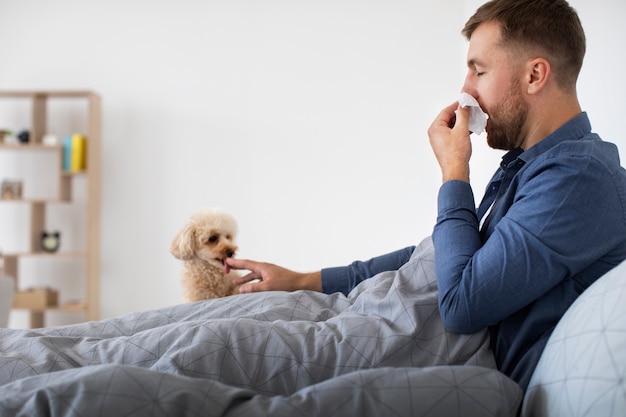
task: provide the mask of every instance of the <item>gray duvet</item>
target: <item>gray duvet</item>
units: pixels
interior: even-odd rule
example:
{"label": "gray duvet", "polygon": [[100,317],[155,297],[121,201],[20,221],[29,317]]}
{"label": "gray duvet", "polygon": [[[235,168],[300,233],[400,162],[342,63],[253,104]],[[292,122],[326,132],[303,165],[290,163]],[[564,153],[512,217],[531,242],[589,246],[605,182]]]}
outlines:
{"label": "gray duvet", "polygon": [[382,273],[360,284],[347,297],[340,294],[327,295],[306,291],[257,293],[176,306],[77,325],[33,330],[0,329],[0,416],[251,416],[255,415],[298,416],[385,416],[389,415],[442,416],[515,416],[523,393],[517,385],[494,368],[487,331],[465,336],[446,332],[438,314],[433,248],[430,239],[425,239],[401,270]]}

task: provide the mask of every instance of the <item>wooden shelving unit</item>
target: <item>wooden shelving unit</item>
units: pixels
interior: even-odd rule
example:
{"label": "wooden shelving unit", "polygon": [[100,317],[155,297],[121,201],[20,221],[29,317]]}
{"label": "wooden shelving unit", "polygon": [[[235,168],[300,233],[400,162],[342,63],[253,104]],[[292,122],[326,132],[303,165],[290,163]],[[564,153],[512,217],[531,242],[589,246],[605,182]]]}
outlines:
{"label": "wooden shelving unit", "polygon": [[[0,91],[0,100],[30,100],[30,141],[25,144],[12,144],[0,142],[0,152],[10,151],[28,154],[35,152],[51,152],[57,154],[59,168],[52,172],[47,171],[36,174],[44,176],[56,176],[58,180],[57,195],[50,198],[36,198],[0,199],[0,204],[19,204],[26,205],[30,212],[29,251],[14,253],[3,253],[5,274],[16,278],[16,287],[20,288],[20,259],[35,258],[43,260],[62,259],[85,260],[84,282],[85,292],[83,299],[40,310],[28,309],[30,317],[30,328],[45,327],[45,311],[62,311],[83,312],[84,320],[97,320],[100,315],[100,189],[101,100],[98,95],[90,91]],[[86,170],[78,172],[68,172],[63,170],[63,146],[59,144],[49,145],[43,143],[42,139],[48,131],[49,105],[57,99],[82,101],[86,107],[86,131],[82,133],[87,137]],[[86,226],[84,231],[86,244],[84,250],[65,252],[61,250],[54,253],[45,252],[41,247],[41,232],[46,229],[46,211],[49,206],[55,204],[70,204],[72,200],[72,190],[74,182],[77,178],[84,178],[86,190],[85,195]],[[55,277],[46,275],[45,280],[51,287],[55,286]]]}

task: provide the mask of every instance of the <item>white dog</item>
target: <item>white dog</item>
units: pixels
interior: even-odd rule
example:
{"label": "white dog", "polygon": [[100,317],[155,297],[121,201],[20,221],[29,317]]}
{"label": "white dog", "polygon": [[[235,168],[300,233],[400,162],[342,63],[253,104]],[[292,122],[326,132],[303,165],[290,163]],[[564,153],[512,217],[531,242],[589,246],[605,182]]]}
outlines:
{"label": "white dog", "polygon": [[176,236],[171,243],[170,252],[177,258],[183,261],[182,290],[185,301],[192,302],[212,298],[222,297],[238,293],[238,289],[233,286],[232,279],[239,276],[235,271],[231,272],[229,267],[226,263],[226,259],[234,256],[238,248],[234,242],[237,232],[237,224],[234,218],[228,214],[218,209],[205,209],[192,215],[185,227]]}

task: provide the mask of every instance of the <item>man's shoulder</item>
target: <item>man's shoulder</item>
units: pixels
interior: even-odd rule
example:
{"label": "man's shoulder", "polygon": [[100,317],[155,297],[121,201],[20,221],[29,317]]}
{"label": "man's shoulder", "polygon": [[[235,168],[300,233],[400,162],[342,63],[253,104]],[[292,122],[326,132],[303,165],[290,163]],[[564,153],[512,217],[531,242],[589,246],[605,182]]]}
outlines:
{"label": "man's shoulder", "polygon": [[584,136],[575,140],[562,140],[538,156],[538,161],[544,160],[548,160],[556,158],[563,163],[577,164],[586,162],[599,168],[601,167],[613,173],[625,170],[621,165],[618,147],[615,144],[601,139],[596,133],[589,133]]}
{"label": "man's shoulder", "polygon": [[554,191],[559,190],[571,190],[572,185],[579,189],[593,190],[600,192],[608,199],[611,194],[626,209],[626,170],[621,166],[618,148],[615,144],[604,141],[595,133],[589,133],[575,140],[562,140],[537,155],[526,163],[520,173],[519,183],[536,189],[539,183],[539,188],[550,188]]}

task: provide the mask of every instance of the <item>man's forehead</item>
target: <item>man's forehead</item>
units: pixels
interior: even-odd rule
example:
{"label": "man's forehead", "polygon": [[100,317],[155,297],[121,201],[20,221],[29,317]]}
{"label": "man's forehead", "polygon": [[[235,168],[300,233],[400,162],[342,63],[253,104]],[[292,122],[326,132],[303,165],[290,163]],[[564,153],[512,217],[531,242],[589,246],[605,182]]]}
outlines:
{"label": "man's forehead", "polygon": [[478,25],[474,30],[470,38],[470,43],[474,37],[484,37],[493,39],[495,41],[500,38],[501,30],[502,26],[500,22],[495,20],[489,20]]}
{"label": "man's forehead", "polygon": [[492,21],[481,24],[481,25],[476,28],[469,40],[467,59],[468,66],[473,66],[483,64],[485,59],[489,56],[498,52],[501,48],[499,41],[500,39],[500,24],[496,22]]}

